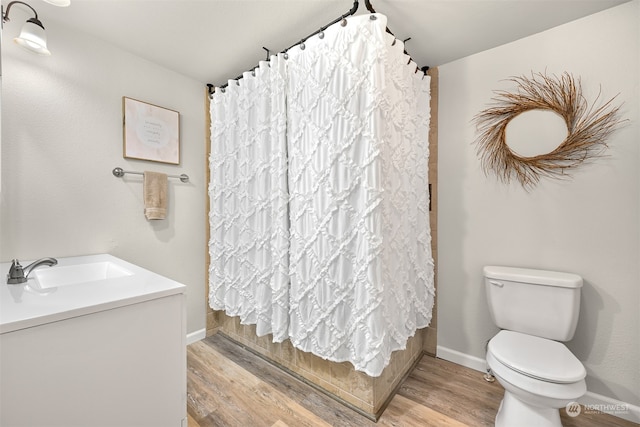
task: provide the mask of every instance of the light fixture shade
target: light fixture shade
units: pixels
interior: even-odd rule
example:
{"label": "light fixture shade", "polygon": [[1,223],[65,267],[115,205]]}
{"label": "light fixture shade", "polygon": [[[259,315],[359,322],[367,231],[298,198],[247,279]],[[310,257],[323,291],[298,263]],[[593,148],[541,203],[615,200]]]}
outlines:
{"label": "light fixture shade", "polygon": [[31,52],[43,55],[51,55],[50,51],[47,48],[47,41],[45,31],[41,23],[37,19],[33,18],[27,21],[22,28],[20,35],[16,38],[14,38],[14,42]]}
{"label": "light fixture shade", "polygon": [[65,7],[70,5],[71,1],[72,0],[43,0],[46,2],[56,6]]}

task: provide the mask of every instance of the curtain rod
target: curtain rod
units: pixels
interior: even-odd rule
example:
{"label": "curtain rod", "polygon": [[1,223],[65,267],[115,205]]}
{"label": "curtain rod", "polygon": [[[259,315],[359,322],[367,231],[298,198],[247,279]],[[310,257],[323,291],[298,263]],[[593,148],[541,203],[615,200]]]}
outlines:
{"label": "curtain rod", "polygon": [[[285,49],[281,53],[285,53],[293,47],[303,44],[308,39],[324,31],[329,27],[343,20],[347,17],[355,14],[359,6],[359,0],[354,0],[352,8],[347,12],[326,25]],[[365,6],[370,13],[377,13],[369,0],[365,0]],[[208,92],[210,97],[215,91],[215,87],[213,84],[207,83]],[[427,65],[421,68],[416,67],[416,71],[421,70],[425,75],[429,68]],[[239,80],[243,78],[244,73],[243,73],[230,80]],[[267,51],[267,61],[269,60],[270,50],[264,47],[262,48]],[[248,71],[253,73],[259,66],[259,64]],[[386,31],[393,36],[396,37],[387,26]],[[406,50],[403,52],[409,56],[409,63],[413,60]],[[220,86],[221,90],[228,86],[228,82]],[[411,38],[404,40],[406,41]]]}
{"label": "curtain rod", "polygon": [[[332,25],[344,19],[349,16],[352,16],[357,10],[359,6],[358,0],[354,0],[352,8],[347,12],[334,20],[328,24],[322,27],[318,30],[304,38],[300,41],[285,49],[283,52],[286,52],[292,48],[302,43],[309,38],[325,30]],[[214,92],[214,86],[211,84],[206,84],[209,89],[209,96]],[[233,80],[238,80],[242,78],[244,73],[232,79]],[[228,86],[228,82],[219,87],[223,89]],[[269,50],[264,47],[262,48],[267,50],[267,59],[269,55]],[[259,65],[258,65],[250,70],[252,73]]]}

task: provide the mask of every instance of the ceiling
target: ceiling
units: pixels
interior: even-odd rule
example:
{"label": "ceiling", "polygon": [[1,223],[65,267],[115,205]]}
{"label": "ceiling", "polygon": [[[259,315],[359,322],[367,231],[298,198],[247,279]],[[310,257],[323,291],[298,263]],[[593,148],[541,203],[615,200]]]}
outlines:
{"label": "ceiling", "polygon": [[[93,35],[127,51],[202,82],[219,85],[251,68],[266,57],[265,46],[273,52],[281,51],[347,12],[353,5],[353,0],[72,0],[70,7],[60,8],[35,0],[26,0],[38,10],[39,17],[47,28],[60,25]],[[371,0],[376,11],[387,15],[389,29],[400,39],[411,38],[405,46],[418,65],[437,66],[553,27],[625,2],[624,0]],[[55,56],[56,41],[49,35],[49,47]],[[358,14],[367,13],[364,0],[360,0]]]}

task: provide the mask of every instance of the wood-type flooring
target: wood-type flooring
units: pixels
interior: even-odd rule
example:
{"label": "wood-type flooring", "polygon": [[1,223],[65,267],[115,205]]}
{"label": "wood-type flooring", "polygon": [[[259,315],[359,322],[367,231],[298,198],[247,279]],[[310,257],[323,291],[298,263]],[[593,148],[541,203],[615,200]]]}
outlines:
{"label": "wood-type flooring", "polygon": [[[497,382],[487,383],[479,372],[453,363],[425,355],[406,379],[380,418],[377,424],[285,372],[221,335],[217,334],[188,346],[187,353],[187,398],[189,427],[301,427],[305,426],[370,427],[493,426],[494,418],[503,394],[503,389]],[[572,418],[561,409],[562,424],[566,427],[629,427],[637,424],[603,413],[582,413]]]}

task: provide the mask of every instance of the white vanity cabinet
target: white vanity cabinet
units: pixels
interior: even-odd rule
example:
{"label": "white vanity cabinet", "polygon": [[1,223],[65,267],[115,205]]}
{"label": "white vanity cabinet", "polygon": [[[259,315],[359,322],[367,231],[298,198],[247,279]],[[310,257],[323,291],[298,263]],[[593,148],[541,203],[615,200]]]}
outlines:
{"label": "white vanity cabinet", "polygon": [[[49,309],[42,309],[43,316],[17,319],[1,313],[3,330],[0,336],[0,425],[9,427],[26,426],[83,426],[186,427],[186,326],[184,285],[124,262],[131,275],[110,284],[113,288],[110,293],[109,284],[95,282],[61,287],[50,293],[39,293],[36,283],[27,283],[22,291],[4,283],[0,298],[11,298],[14,305],[22,305],[26,312],[36,312],[38,304]],[[51,305],[65,306],[64,297],[72,300],[73,286],[77,286],[76,293],[87,298],[76,298],[65,313],[51,310]],[[19,308],[13,307],[8,310],[19,316]],[[116,258],[108,256],[110,262],[122,262]],[[59,266],[72,265],[60,259]],[[7,308],[6,301],[2,301],[2,309]]]}

